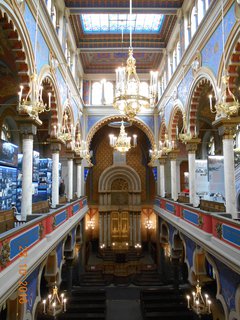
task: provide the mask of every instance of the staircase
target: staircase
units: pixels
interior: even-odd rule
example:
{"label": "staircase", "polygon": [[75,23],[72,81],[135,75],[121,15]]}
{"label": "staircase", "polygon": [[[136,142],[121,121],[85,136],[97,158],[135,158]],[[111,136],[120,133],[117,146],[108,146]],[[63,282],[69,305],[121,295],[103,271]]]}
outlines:
{"label": "staircase", "polygon": [[67,310],[64,314],[61,314],[58,318],[58,320],[71,320],[75,319],[88,320],[104,320],[106,313],[106,294],[104,289],[84,289],[77,287],[75,287],[72,292],[72,296],[68,299]]}
{"label": "staircase", "polygon": [[137,286],[159,286],[163,285],[163,283],[159,274],[156,270],[151,270],[147,271],[143,271],[139,274],[138,274],[133,277],[132,283]]}
{"label": "staircase", "polygon": [[174,289],[167,287],[163,287],[158,289],[146,289],[142,290],[140,295],[141,303],[141,307],[144,320],[152,320],[162,319],[166,320],[170,319],[174,320],[178,319],[179,320],[191,320],[195,319],[194,313],[190,311],[187,307],[187,303],[185,297],[181,291],[175,291]]}

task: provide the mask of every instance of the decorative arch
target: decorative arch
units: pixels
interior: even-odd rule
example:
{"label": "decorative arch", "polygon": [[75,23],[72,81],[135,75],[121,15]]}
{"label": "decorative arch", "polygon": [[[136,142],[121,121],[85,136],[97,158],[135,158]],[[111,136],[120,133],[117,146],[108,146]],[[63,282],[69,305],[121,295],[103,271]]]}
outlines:
{"label": "decorative arch", "polygon": [[164,141],[165,139],[165,134],[167,134],[167,129],[165,119],[163,119],[161,123],[158,136],[158,140],[160,141]]}
{"label": "decorative arch", "polygon": [[224,310],[225,319],[229,319],[228,316],[228,308],[227,303],[226,303],[224,298],[220,291],[221,289],[221,285],[219,272],[214,260],[211,257],[207,252],[206,254],[206,258],[208,261],[212,266],[215,272],[217,285],[217,292],[216,297],[221,303]]}
{"label": "decorative arch", "polygon": [[49,92],[51,93],[51,136],[54,136],[54,126],[57,126],[59,121],[60,116],[62,113],[61,102],[60,95],[57,82],[55,75],[51,72],[51,70],[49,66],[44,66],[41,70],[39,74],[39,81],[44,88],[45,89]]}
{"label": "decorative arch", "polygon": [[[114,116],[107,117],[102,119],[95,124],[90,130],[87,136],[86,143],[87,141],[87,146],[89,147],[94,136],[98,130],[107,124],[113,121],[119,121],[122,119],[126,121],[129,119],[125,116],[114,115]],[[151,145],[152,150],[155,142],[153,131],[152,133],[151,129],[139,119],[136,118],[132,120],[132,123],[142,130],[145,133],[149,140],[151,144]]]}
{"label": "decorative arch", "polygon": [[209,85],[209,86],[212,90],[215,97],[217,96],[217,89],[216,80],[212,73],[207,69],[205,68],[200,68],[197,73],[194,81],[191,87],[188,99],[187,106],[186,111],[187,109],[187,121],[190,121],[190,130],[193,131],[195,126],[196,126],[198,107],[199,105],[200,95],[202,91],[204,86]]}
{"label": "decorative arch", "polygon": [[120,178],[125,180],[128,184],[128,190],[129,192],[133,192],[140,193],[141,191],[141,181],[139,176],[137,172],[131,167],[127,165],[118,166],[114,165],[113,165],[104,170],[99,179],[99,183],[98,188],[99,192],[105,192],[111,190],[111,188],[112,184],[115,180]]}
{"label": "decorative arch", "polygon": [[178,124],[178,122],[181,116],[183,117],[184,112],[184,108],[182,103],[180,100],[176,100],[175,103],[175,104],[171,112],[169,124],[169,132],[170,136],[169,138],[174,141],[177,139],[176,134],[176,128]]}
{"label": "decorative arch", "polygon": [[27,84],[25,90],[28,90],[30,81],[29,75],[33,74],[35,69],[34,56],[31,42],[29,34],[22,14],[20,11],[18,4],[13,1],[14,8],[10,6],[7,2],[0,3],[0,21],[4,28],[8,33],[8,37],[11,41],[11,45],[15,50],[14,54],[15,56],[18,75],[20,83],[24,83]]}
{"label": "decorative arch", "polygon": [[236,291],[235,296],[235,303],[236,309],[231,311],[229,315],[229,320],[239,320],[240,318],[240,285],[239,285]]}

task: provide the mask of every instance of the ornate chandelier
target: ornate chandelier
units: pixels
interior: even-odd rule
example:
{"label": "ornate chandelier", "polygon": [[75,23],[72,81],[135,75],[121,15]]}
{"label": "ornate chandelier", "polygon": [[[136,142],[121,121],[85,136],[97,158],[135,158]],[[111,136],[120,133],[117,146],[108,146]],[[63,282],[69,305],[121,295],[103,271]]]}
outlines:
{"label": "ornate chandelier", "polygon": [[48,295],[48,298],[43,300],[43,313],[54,317],[61,313],[62,312],[66,312],[66,306],[67,300],[64,295],[64,293],[61,294],[59,298],[58,292],[58,288],[55,284],[54,287],[52,289],[52,293]]}
{"label": "ornate chandelier", "polygon": [[43,91],[43,87],[40,83],[37,73],[36,69],[37,53],[37,37],[38,29],[39,7],[39,0],[38,0],[37,7],[36,19],[35,38],[34,54],[35,62],[35,69],[34,73],[30,76],[30,87],[27,93],[25,98],[22,96],[25,96],[24,91],[24,86],[20,84],[20,90],[18,94],[19,98],[18,107],[18,111],[21,113],[26,113],[33,119],[37,119],[41,123],[38,115],[43,112],[51,110],[51,92],[48,93],[48,103],[44,103],[42,95]]}
{"label": "ornate chandelier", "polygon": [[188,142],[192,140],[192,139],[197,137],[196,125],[194,128],[194,132],[193,134],[190,130],[190,126],[187,126],[186,118],[186,114],[184,112],[183,117],[183,126],[180,133],[178,135],[178,127],[176,127],[176,135],[177,137],[181,142],[186,144]]}
{"label": "ornate chandelier", "polygon": [[136,71],[136,61],[133,56],[132,39],[132,0],[130,0],[130,40],[129,55],[127,61],[126,67],[119,67],[116,71],[116,84],[115,95],[113,103],[114,108],[115,108],[125,115],[131,120],[144,108],[154,107],[154,105],[157,93],[157,88],[158,72],[150,71],[150,84],[149,91],[148,95],[142,95],[140,92],[140,81]]}
{"label": "ornate chandelier", "polygon": [[171,152],[175,148],[175,144],[174,141],[170,141],[167,134],[165,134],[165,137],[164,142],[160,141],[159,140],[159,145],[160,153],[161,155],[165,155]]}
{"label": "ornate chandelier", "polygon": [[210,314],[211,312],[211,300],[209,300],[209,298],[208,294],[205,294],[203,298],[203,296],[201,290],[202,290],[198,280],[197,279],[197,284],[195,288],[195,291],[192,292],[192,300],[189,294],[186,296],[188,305],[187,305],[189,309],[191,309],[200,317],[202,316],[200,315]]}
{"label": "ornate chandelier", "polygon": [[69,126],[69,121],[68,119],[69,117],[67,112],[65,108],[65,110],[63,116],[63,121],[62,126],[59,122],[57,127],[55,124],[54,127],[54,136],[59,139],[63,141],[64,143],[70,141],[72,141],[74,137],[74,130],[73,125]]}
{"label": "ornate chandelier", "polygon": [[86,158],[89,153],[87,147],[86,141],[82,140],[81,139],[80,133],[78,133],[76,139],[74,149],[75,153],[79,155],[82,158]]}
{"label": "ornate chandelier", "polygon": [[51,109],[51,92],[48,93],[48,103],[44,103],[42,98],[43,86],[40,85],[37,74],[35,72],[31,77],[31,86],[24,100],[23,95],[24,86],[22,84],[20,87],[20,91],[18,94],[19,96],[18,111],[21,112],[27,113],[31,118],[40,120],[39,119],[39,114],[46,111],[49,112]]}
{"label": "ornate chandelier", "polygon": [[240,105],[239,101],[236,98],[232,91],[231,92],[229,81],[230,79],[226,66],[225,41],[224,17],[224,15],[223,8],[224,4],[222,0],[221,10],[222,16],[222,38],[223,58],[223,62],[224,72],[222,78],[222,88],[218,88],[217,96],[217,100],[215,105],[213,109],[213,101],[212,103],[213,98],[211,94],[209,97],[210,109],[212,113],[216,113],[216,118],[223,117],[228,119],[232,116],[237,115]]}
{"label": "ornate chandelier", "polygon": [[149,230],[152,229],[153,229],[153,222],[148,218],[145,223],[145,228]]}
{"label": "ornate chandelier", "polygon": [[119,136],[117,137],[112,134],[109,135],[110,142],[110,146],[114,148],[117,151],[124,153],[128,151],[133,147],[136,147],[137,143],[137,135],[133,135],[133,145],[131,145],[131,137],[128,137],[126,132],[125,131],[124,123],[122,120],[121,124]]}

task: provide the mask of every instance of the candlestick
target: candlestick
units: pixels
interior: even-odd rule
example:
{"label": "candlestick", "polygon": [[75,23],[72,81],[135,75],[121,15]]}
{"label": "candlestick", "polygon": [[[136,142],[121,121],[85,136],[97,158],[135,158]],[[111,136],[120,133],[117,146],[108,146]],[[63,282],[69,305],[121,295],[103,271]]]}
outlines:
{"label": "candlestick", "polygon": [[212,95],[210,94],[209,96],[210,108],[212,111]]}
{"label": "candlestick", "polygon": [[66,303],[67,299],[66,298],[63,300],[64,306],[64,312],[66,312]]}
{"label": "candlestick", "polygon": [[190,308],[190,296],[188,295],[186,296],[187,300],[187,304],[188,303],[187,307]]}
{"label": "candlestick", "polygon": [[43,312],[46,313],[46,300],[43,300]]}
{"label": "candlestick", "polygon": [[210,304],[211,306],[211,301],[209,299],[208,302],[208,312],[211,313]]}
{"label": "candlestick", "polygon": [[48,101],[49,99],[48,104],[50,109],[51,107],[51,92],[48,93],[48,99],[49,97]]}

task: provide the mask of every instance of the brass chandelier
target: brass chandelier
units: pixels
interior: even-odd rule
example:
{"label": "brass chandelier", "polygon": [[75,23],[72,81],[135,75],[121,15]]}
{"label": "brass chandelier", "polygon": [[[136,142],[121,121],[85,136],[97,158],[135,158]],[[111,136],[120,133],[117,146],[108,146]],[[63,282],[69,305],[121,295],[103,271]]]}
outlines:
{"label": "brass chandelier", "polygon": [[21,113],[25,113],[29,115],[33,119],[37,119],[41,123],[38,115],[43,112],[47,111],[47,112],[51,110],[51,92],[48,93],[48,103],[44,103],[42,95],[43,91],[43,87],[40,82],[39,78],[37,74],[37,37],[38,30],[39,10],[39,0],[38,0],[37,7],[36,21],[35,38],[34,53],[35,65],[35,69],[33,73],[30,78],[30,86],[29,90],[25,96],[24,91],[24,86],[20,84],[20,90],[18,94],[19,98],[18,105],[18,111]]}
{"label": "brass chandelier", "polygon": [[197,285],[196,283],[195,291],[192,292],[192,300],[189,294],[186,296],[188,305],[187,305],[189,309],[191,309],[200,317],[202,316],[200,315],[211,314],[211,301],[209,298],[208,294],[202,295],[202,289],[199,283],[199,280],[197,280]]}
{"label": "brass chandelier", "polygon": [[46,314],[55,318],[57,315],[63,312],[66,312],[66,306],[67,300],[63,293],[62,293],[59,298],[58,288],[55,284],[52,289],[52,293],[48,295],[48,298],[43,300],[42,302],[43,304],[43,314]]}
{"label": "brass chandelier", "polygon": [[110,142],[110,146],[114,148],[117,151],[124,153],[128,151],[133,147],[136,147],[137,143],[137,135],[133,135],[133,143],[131,146],[131,137],[128,137],[126,132],[125,130],[124,123],[122,120],[121,124],[119,136],[117,137],[112,134],[109,135]]}
{"label": "brass chandelier", "polygon": [[193,138],[197,138],[197,134],[196,125],[194,128],[194,132],[190,131],[190,125],[187,125],[186,117],[186,113],[184,113],[183,116],[183,126],[180,133],[178,135],[178,127],[176,127],[176,135],[177,137],[181,142],[186,144],[187,143],[193,139]]}
{"label": "brass chandelier", "polygon": [[132,39],[132,0],[130,0],[130,44],[128,57],[126,67],[119,67],[116,71],[116,84],[115,95],[113,103],[113,106],[123,114],[127,116],[129,120],[133,119],[143,108],[147,108],[154,107],[157,91],[158,72],[150,71],[150,84],[149,91],[148,95],[141,94],[140,89],[140,81],[136,71],[136,60],[133,56]]}

